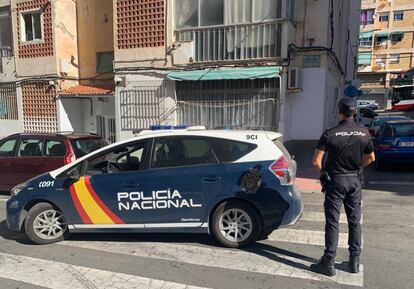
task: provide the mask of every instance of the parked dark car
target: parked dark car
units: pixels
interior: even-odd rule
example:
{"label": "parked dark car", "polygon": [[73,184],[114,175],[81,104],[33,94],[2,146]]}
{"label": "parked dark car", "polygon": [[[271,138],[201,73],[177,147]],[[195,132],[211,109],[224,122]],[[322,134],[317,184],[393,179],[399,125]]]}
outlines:
{"label": "parked dark car", "polygon": [[375,140],[376,164],[376,168],[379,170],[386,168],[386,166],[392,164],[396,165],[407,164],[414,164],[414,120],[401,120],[399,121],[390,121],[385,123],[380,129]]}
{"label": "parked dark car", "polygon": [[45,172],[53,170],[71,162],[76,159],[107,145],[109,143],[100,136],[94,134],[80,133],[57,133],[55,134],[14,134],[0,140],[0,191],[10,191],[14,186]]}

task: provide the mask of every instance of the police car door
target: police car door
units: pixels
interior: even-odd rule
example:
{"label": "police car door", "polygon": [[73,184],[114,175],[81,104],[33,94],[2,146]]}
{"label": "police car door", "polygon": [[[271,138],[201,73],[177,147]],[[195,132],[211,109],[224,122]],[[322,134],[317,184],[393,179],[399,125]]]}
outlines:
{"label": "police car door", "polygon": [[83,167],[83,175],[80,179],[70,186],[70,191],[77,213],[83,224],[96,225],[96,228],[114,229],[123,228],[127,228],[144,229],[143,218],[139,210],[133,210],[133,204],[125,204],[122,202],[125,196],[133,196],[133,199],[140,195],[141,187],[145,180],[148,166],[149,156],[147,152],[149,147],[150,141],[145,141],[132,142],[115,147],[101,153],[95,155],[87,159]]}
{"label": "police car door", "polygon": [[146,200],[139,203],[145,219],[146,228],[155,229],[176,229],[200,227],[208,221],[208,207],[221,191],[223,186],[223,166],[217,162],[207,138],[193,136],[173,136],[169,137],[154,138],[150,168],[146,176],[145,189],[140,199]]}

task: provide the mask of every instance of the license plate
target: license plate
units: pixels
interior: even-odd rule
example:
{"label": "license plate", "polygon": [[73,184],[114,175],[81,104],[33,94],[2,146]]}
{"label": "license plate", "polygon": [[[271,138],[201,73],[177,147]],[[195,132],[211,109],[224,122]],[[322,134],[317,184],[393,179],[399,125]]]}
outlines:
{"label": "license plate", "polygon": [[414,142],[400,142],[399,146],[402,147],[414,147]]}

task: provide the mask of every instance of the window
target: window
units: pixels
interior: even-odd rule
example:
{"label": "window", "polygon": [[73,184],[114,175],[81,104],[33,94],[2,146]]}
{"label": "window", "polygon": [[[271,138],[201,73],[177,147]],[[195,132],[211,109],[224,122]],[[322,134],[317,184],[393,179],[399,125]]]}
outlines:
{"label": "window", "polygon": [[365,38],[360,38],[359,41],[359,45],[362,46],[370,46],[368,47],[372,46],[372,37],[363,37]]}
{"label": "window", "polygon": [[404,16],[404,12],[402,11],[397,11],[399,12],[394,12],[394,21],[399,21],[403,20]]}
{"label": "window", "polygon": [[233,162],[237,160],[246,155],[252,151],[257,148],[257,145],[253,144],[236,141],[224,139],[215,138],[211,138],[210,141],[214,151],[216,155],[220,162]]}
{"label": "window", "polygon": [[96,54],[96,72],[100,73],[111,72],[113,71],[113,67],[114,53],[112,52],[101,52]]}
{"label": "window", "polygon": [[14,155],[14,148],[16,144],[16,139],[10,139],[0,142],[0,157],[9,157]]}
{"label": "window", "polygon": [[385,64],[386,59],[386,55],[384,54],[378,54],[380,55],[376,55],[376,62],[377,64],[381,64],[381,63]]}
{"label": "window", "polygon": [[66,152],[65,144],[62,141],[48,140],[46,142],[46,156],[56,157],[60,157],[65,156]]}
{"label": "window", "polygon": [[395,43],[398,42],[402,41],[403,37],[404,37],[404,33],[402,32],[393,32],[392,34],[391,32],[390,39],[391,37],[391,42]]}
{"label": "window", "polygon": [[202,13],[200,15],[200,25],[202,26],[217,25],[223,24],[224,14],[224,0],[200,0],[199,2]]}
{"label": "window", "polygon": [[171,137],[167,138],[161,138],[156,140],[154,147],[151,168],[159,168],[183,166],[195,165],[213,163],[217,163],[212,153],[209,143],[204,139],[193,137]]}
{"label": "window", "polygon": [[378,46],[380,45],[384,45],[386,44],[388,40],[388,36],[376,36],[376,40],[375,44]]}
{"label": "window", "polygon": [[12,52],[12,30],[10,12],[9,13],[10,7],[5,7],[7,8],[0,8],[0,57],[10,56]]}
{"label": "window", "polygon": [[141,161],[143,161],[144,153],[146,142],[135,142],[119,146],[91,158],[87,160],[86,175],[95,175],[117,173],[121,172],[136,171],[142,169]]}
{"label": "window", "polygon": [[103,147],[107,145],[107,143],[105,140],[98,138],[94,138],[90,139],[86,138],[87,139],[81,139],[71,140],[72,147],[74,151],[76,157],[79,158],[85,155]]}
{"label": "window", "polygon": [[36,12],[28,13],[23,13],[21,14],[21,18],[22,26],[21,24],[22,32],[22,41],[29,41],[42,40],[42,27],[41,23],[42,15],[40,11]]}
{"label": "window", "polygon": [[400,61],[400,54],[390,54],[390,63],[394,64],[398,64]]}
{"label": "window", "polygon": [[379,22],[388,22],[389,20],[389,13],[383,13],[379,15]]}
{"label": "window", "polygon": [[[182,29],[203,26],[230,24],[257,22],[280,18],[280,12],[281,0],[196,0],[175,0],[175,28]],[[286,8],[288,14],[287,17],[294,18],[295,1],[291,0]]]}
{"label": "window", "polygon": [[374,22],[374,17],[373,17],[375,13],[375,9],[367,9],[365,10],[361,10],[360,19],[360,24],[362,25],[366,25],[373,24]]}
{"label": "window", "polygon": [[27,157],[42,156],[43,146],[43,141],[39,139],[25,139],[20,142],[20,144],[18,150],[18,156],[21,157]]}

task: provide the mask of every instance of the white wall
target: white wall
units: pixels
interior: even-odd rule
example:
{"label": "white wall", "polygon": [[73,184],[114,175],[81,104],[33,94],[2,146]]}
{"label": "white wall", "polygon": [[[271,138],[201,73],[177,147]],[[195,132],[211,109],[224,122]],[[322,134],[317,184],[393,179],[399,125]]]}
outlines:
{"label": "white wall", "polygon": [[115,116],[115,101],[113,97],[107,98],[108,102],[100,102],[97,97],[92,97],[92,115],[91,112],[91,101],[87,98],[83,99],[63,98],[59,99],[59,118],[60,130],[65,131],[71,131],[86,132],[97,133],[97,115],[106,116]]}
{"label": "white wall", "polygon": [[286,96],[284,109],[285,109],[285,141],[293,139],[296,140],[308,140],[319,139],[322,130],[324,126],[324,104],[325,92],[326,70],[322,66],[321,68],[304,68],[302,71],[302,92],[298,93],[288,93]]}

